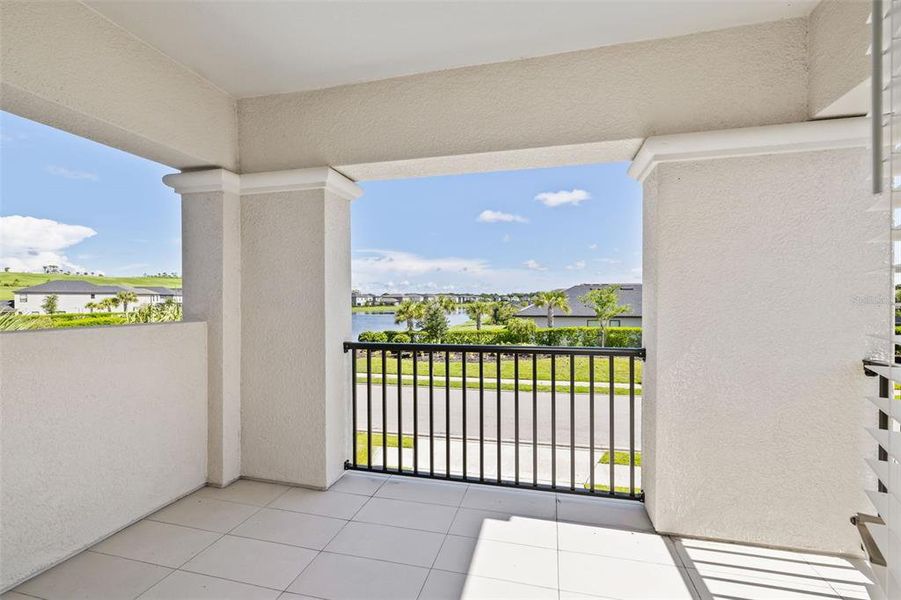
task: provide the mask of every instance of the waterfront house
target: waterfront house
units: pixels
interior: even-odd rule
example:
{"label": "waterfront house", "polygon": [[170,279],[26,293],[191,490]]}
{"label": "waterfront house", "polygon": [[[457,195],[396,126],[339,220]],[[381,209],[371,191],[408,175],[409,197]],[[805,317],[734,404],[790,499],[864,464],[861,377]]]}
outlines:
{"label": "waterfront house", "polygon": [[[566,295],[571,312],[567,313],[556,307],[553,311],[554,327],[579,326],[598,326],[598,320],[595,311],[580,301],[580,297],[590,290],[616,285],[620,288],[617,294],[619,304],[629,307],[624,313],[610,320],[609,327],[642,327],[642,284],[590,284],[586,283],[570,287],[564,291]],[[516,313],[517,317],[532,320],[540,327],[547,327],[547,308],[531,304]]]}

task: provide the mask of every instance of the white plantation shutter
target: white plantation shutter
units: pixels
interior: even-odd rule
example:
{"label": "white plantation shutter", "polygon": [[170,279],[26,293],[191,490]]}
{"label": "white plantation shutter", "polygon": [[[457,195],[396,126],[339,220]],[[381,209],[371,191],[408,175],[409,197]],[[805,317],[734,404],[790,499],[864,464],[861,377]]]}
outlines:
{"label": "white plantation shutter", "polygon": [[[895,349],[901,347],[901,338],[894,332],[894,312],[897,306],[891,303],[891,314],[885,335],[877,337],[886,350],[886,365],[869,364],[866,369],[879,377],[879,393],[866,399],[878,417],[877,426],[866,429],[878,449],[877,458],[868,458],[864,461],[877,477],[877,489],[865,491],[874,509],[875,515],[857,515],[855,519],[864,546],[870,557],[880,588],[873,596],[889,599],[901,597],[901,471],[901,400],[895,389],[895,382],[901,382],[901,365],[894,362]],[[873,191],[877,198],[875,209],[886,211],[886,230],[879,239],[890,240],[891,266],[885,273],[887,291],[893,299],[895,282],[901,280],[901,0],[874,0],[870,19],[872,41],[870,48],[872,71],[872,117]]]}

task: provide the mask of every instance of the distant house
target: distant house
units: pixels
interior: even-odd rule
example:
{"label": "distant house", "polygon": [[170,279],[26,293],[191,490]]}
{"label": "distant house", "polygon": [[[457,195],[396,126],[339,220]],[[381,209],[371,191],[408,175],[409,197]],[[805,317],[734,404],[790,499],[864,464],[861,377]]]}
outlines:
{"label": "distant house", "polygon": [[352,306],[367,306],[371,305],[375,303],[376,296],[372,294],[364,293],[357,291],[352,291]]}
{"label": "distant house", "polygon": [[[14,305],[16,312],[24,314],[39,314],[43,312],[42,305],[47,296],[54,295],[58,297],[57,311],[65,313],[84,313],[91,312],[84,306],[90,302],[99,302],[107,298],[115,297],[119,292],[132,291],[137,297],[139,301],[128,306],[129,313],[142,305],[163,302],[168,296],[180,301],[181,292],[166,288],[165,297],[159,289],[137,288],[114,285],[97,285],[83,280],[54,280],[42,284],[20,289],[14,292]],[[121,312],[122,308],[116,309]]]}
{"label": "distant house", "polygon": [[[642,284],[580,284],[565,290],[571,310],[569,314],[557,309],[553,311],[555,327],[576,326],[597,326],[598,322],[595,312],[590,308],[580,302],[579,298],[590,290],[616,285],[620,288],[618,294],[619,304],[629,306],[628,311],[610,321],[610,326],[617,327],[642,327]],[[532,304],[517,312],[516,317],[533,320],[539,327],[547,327],[547,309]]]}
{"label": "distant house", "polygon": [[139,289],[156,292],[159,296],[162,303],[170,299],[174,300],[176,303],[181,304],[183,300],[182,288],[170,288],[159,286],[144,286]]}

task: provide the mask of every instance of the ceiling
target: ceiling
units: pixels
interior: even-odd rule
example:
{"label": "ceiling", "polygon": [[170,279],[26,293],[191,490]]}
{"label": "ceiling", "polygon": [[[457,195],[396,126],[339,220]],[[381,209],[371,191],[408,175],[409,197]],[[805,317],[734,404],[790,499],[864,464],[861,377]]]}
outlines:
{"label": "ceiling", "polygon": [[452,2],[320,1],[230,2],[206,1],[88,0],[85,4],[237,98],[316,89],[451,68],[534,57],[627,42],[667,37],[807,15],[818,2],[809,0],[612,0],[585,2],[550,0],[539,2],[456,1]]}

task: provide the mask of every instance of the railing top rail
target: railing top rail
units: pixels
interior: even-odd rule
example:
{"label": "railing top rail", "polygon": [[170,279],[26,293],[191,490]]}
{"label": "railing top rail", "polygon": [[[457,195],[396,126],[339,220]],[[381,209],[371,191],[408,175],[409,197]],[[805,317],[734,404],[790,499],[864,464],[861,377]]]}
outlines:
{"label": "railing top rail", "polygon": [[344,342],[344,351],[356,350],[442,352],[473,352],[511,354],[536,354],[559,355],[600,356],[612,356],[645,358],[646,352],[644,348],[598,347],[542,346],[486,345],[459,344],[402,343],[380,342]]}

